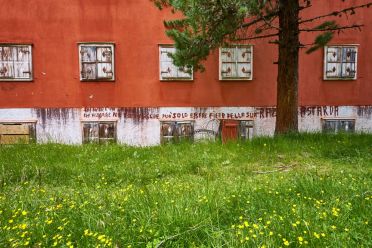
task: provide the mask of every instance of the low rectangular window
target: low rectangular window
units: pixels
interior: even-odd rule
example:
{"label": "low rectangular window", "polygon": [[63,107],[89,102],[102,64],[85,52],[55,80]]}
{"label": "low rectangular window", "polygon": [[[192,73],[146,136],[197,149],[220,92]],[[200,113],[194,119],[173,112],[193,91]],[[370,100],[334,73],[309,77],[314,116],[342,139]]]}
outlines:
{"label": "low rectangular window", "polygon": [[117,134],[116,122],[86,122],[84,123],[83,124],[83,143],[98,143],[102,144],[109,143],[115,143],[116,141],[116,132]]}
{"label": "low rectangular window", "polygon": [[80,81],[115,81],[114,64],[114,44],[79,44],[80,73]]}
{"label": "low rectangular window", "polygon": [[160,80],[193,80],[193,73],[188,71],[186,67],[177,67],[177,66],[173,64],[173,59],[168,55],[175,53],[176,49],[173,46],[169,45],[163,45],[159,47],[160,72]]}
{"label": "low rectangular window", "polygon": [[325,46],[325,54],[324,77],[325,80],[355,80],[357,77],[357,62],[358,46],[349,46],[346,45],[342,46]]}
{"label": "low rectangular window", "polygon": [[324,119],[322,124],[322,128],[323,132],[328,133],[335,133],[344,132],[351,133],[355,132],[355,120],[351,119]]}
{"label": "low rectangular window", "polygon": [[32,66],[32,45],[20,45],[0,44],[0,81],[30,81],[33,79]]}
{"label": "low rectangular window", "polygon": [[32,143],[36,141],[36,132],[35,123],[0,123],[0,144],[27,144]]}
{"label": "low rectangular window", "polygon": [[254,125],[252,120],[248,120],[250,121],[240,121],[240,129],[239,131],[240,139],[245,140],[251,140],[253,137],[253,129]]}
{"label": "low rectangular window", "polygon": [[220,80],[252,80],[253,76],[253,46],[249,45],[235,45],[228,47],[220,48],[220,57],[219,76]]}
{"label": "low rectangular window", "polygon": [[166,122],[161,122],[161,143],[163,144],[168,143],[179,142],[185,140],[191,141],[193,140],[194,132],[194,123],[192,122],[183,122],[185,121],[175,122],[168,121]]}

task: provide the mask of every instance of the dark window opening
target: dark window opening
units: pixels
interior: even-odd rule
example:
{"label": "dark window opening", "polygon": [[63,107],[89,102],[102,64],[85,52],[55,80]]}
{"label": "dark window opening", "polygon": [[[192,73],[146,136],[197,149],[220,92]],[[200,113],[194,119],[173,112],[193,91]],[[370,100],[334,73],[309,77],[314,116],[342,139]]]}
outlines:
{"label": "dark window opening", "polygon": [[333,119],[331,120],[323,120],[322,127],[323,132],[326,133],[340,133],[338,132],[354,133],[355,131],[355,120],[341,119]]}
{"label": "dark window opening", "polygon": [[117,130],[115,122],[88,122],[83,124],[83,143],[97,143],[101,144],[112,143],[116,143],[116,134]]}
{"label": "dark window opening", "polygon": [[193,141],[194,137],[194,123],[192,122],[161,122],[161,142],[162,144],[179,142],[182,141]]}

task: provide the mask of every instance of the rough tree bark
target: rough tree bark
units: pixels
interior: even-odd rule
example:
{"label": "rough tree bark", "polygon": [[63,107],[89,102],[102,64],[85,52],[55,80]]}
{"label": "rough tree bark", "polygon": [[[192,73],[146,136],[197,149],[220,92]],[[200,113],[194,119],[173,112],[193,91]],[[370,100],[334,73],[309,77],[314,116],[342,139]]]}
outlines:
{"label": "rough tree bark", "polygon": [[277,90],[277,110],[275,134],[281,134],[291,132],[298,132],[298,88],[299,48],[300,44],[299,37],[299,0],[279,0],[279,54],[278,67]]}

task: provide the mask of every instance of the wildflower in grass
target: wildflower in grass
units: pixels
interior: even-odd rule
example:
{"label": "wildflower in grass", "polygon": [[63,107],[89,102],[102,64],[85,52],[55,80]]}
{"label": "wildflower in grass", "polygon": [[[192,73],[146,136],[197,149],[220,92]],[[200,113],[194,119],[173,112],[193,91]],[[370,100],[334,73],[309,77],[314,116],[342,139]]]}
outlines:
{"label": "wildflower in grass", "polygon": [[289,244],[289,241],[284,238],[283,239],[283,243],[285,246],[289,246],[290,242]]}
{"label": "wildflower in grass", "polygon": [[27,215],[27,211],[22,211],[22,215],[24,216]]}
{"label": "wildflower in grass", "polygon": [[273,234],[273,232],[271,230],[269,233],[269,236],[272,236]]}
{"label": "wildflower in grass", "polygon": [[313,233],[316,238],[319,239],[320,237],[320,235],[316,232]]}
{"label": "wildflower in grass", "polygon": [[338,228],[334,225],[333,225],[330,227],[334,230]]}

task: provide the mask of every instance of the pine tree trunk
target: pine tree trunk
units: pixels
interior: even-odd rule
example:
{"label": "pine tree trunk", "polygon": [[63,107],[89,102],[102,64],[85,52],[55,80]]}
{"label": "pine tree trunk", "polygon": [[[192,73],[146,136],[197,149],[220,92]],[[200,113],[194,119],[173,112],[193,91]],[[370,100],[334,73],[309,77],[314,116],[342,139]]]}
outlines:
{"label": "pine tree trunk", "polygon": [[279,25],[280,29],[279,33],[279,54],[278,67],[277,90],[277,110],[275,134],[281,134],[291,132],[298,132],[298,78],[299,42],[299,0],[279,0],[280,7],[279,12]]}

